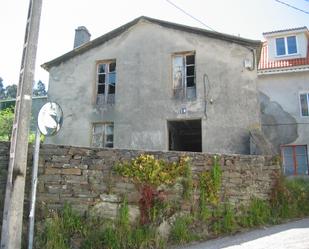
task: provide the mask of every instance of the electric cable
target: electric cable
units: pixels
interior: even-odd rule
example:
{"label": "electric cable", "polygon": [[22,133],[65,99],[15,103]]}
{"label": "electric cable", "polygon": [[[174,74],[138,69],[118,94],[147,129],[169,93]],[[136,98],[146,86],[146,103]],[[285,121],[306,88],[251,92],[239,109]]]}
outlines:
{"label": "electric cable", "polygon": [[[277,2],[287,6],[293,9],[297,10],[306,14],[309,14],[309,12],[302,9],[296,7],[285,2],[278,0],[274,0]],[[307,1],[309,0],[305,0]]]}
{"label": "electric cable", "polygon": [[201,24],[211,30],[215,32],[218,32],[212,28],[211,27],[207,25],[203,22],[189,13],[187,12],[183,9],[178,6],[169,0],[166,0],[167,2],[176,8],[181,11],[185,14],[187,15]]}

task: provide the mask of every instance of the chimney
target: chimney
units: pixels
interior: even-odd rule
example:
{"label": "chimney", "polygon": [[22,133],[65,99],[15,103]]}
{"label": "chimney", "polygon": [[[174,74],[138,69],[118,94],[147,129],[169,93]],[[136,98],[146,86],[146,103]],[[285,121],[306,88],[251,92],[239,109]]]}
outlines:
{"label": "chimney", "polygon": [[75,31],[74,48],[78,47],[89,41],[90,41],[91,34],[89,32],[86,27],[82,26],[79,26]]}

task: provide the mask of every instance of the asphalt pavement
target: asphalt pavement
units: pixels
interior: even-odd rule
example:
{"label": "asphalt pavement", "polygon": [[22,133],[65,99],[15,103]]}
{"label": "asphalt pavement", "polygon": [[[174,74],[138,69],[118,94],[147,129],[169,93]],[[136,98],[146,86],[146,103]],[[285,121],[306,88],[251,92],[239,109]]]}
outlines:
{"label": "asphalt pavement", "polygon": [[287,223],[270,227],[266,227],[261,229],[254,230],[249,232],[238,234],[218,239],[210,240],[206,242],[194,245],[189,246],[179,247],[176,249],[309,249],[309,218],[304,219]]}

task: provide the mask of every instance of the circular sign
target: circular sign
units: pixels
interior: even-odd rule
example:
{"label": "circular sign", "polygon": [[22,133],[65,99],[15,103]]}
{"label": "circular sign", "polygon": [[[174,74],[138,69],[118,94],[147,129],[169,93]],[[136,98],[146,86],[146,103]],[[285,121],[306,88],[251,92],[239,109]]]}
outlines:
{"label": "circular sign", "polygon": [[45,104],[44,104],[40,110],[38,116],[38,127],[41,133],[46,136],[52,136],[56,134],[60,129],[62,125],[63,121],[63,112],[59,104],[58,104],[54,102],[49,102]]}

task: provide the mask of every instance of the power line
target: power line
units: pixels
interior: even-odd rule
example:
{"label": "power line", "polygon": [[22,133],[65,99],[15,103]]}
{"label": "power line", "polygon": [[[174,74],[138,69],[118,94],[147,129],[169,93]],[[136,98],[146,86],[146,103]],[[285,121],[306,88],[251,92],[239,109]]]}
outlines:
{"label": "power line", "polygon": [[[306,14],[309,14],[309,12],[302,9],[296,7],[285,2],[280,1],[278,0],[274,0],[277,2],[287,6],[291,8],[302,12]],[[309,0],[305,0],[307,1]]]}
{"label": "power line", "polygon": [[185,14],[192,18],[204,26],[211,30],[215,32],[217,32],[217,31],[213,29],[209,26],[207,25],[203,22],[192,15],[184,10],[184,9],[181,8],[169,0],[166,0],[167,2],[176,8],[181,11]]}

